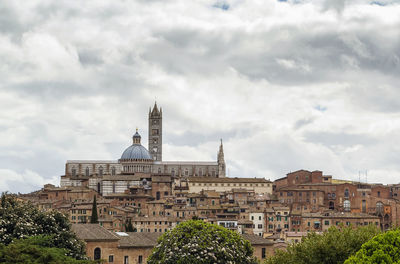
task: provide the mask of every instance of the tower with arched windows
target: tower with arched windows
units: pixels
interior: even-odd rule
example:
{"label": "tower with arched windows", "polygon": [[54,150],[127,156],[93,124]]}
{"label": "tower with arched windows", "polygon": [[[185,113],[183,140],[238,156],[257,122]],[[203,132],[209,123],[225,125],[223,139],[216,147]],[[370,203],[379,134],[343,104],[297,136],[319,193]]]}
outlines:
{"label": "tower with arched windows", "polygon": [[157,104],[156,102],[152,110],[150,107],[148,121],[149,121],[148,136],[148,149],[154,161],[162,161],[162,108],[158,109]]}

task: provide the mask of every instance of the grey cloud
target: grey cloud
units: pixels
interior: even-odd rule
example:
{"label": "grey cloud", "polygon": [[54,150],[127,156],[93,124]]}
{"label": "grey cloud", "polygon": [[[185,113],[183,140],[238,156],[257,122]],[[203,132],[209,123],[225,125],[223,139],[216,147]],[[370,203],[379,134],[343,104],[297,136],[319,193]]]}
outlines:
{"label": "grey cloud", "polygon": [[301,119],[297,121],[296,122],[294,125],[294,129],[298,130],[299,129],[312,123],[315,119],[316,118],[303,118],[305,119]]}
{"label": "grey cloud", "polygon": [[[362,29],[362,21],[358,21],[359,27],[356,32],[341,32],[334,28],[327,27],[326,31],[314,32],[304,32],[302,28],[291,26],[280,26],[269,31],[250,35],[244,32],[238,31],[233,32],[226,38],[223,32],[209,32],[181,29],[177,29],[157,33],[158,40],[143,54],[143,58],[160,64],[169,71],[181,74],[194,73],[208,75],[223,71],[227,64],[251,78],[261,78],[278,84],[289,85],[293,84],[344,80],[348,80],[349,76],[339,74],[346,68],[351,69],[356,65],[359,70],[377,71],[383,74],[397,75],[400,70],[399,53],[397,41],[392,35],[385,35],[380,32],[381,27],[375,26],[375,34],[371,34],[371,31]],[[265,48],[251,50],[243,49],[250,40],[254,42],[264,43]],[[279,60],[285,60],[293,62],[293,67],[289,68],[279,64]],[[286,42],[279,40],[284,31],[289,36]],[[349,60],[342,60],[346,58],[353,60],[352,66],[348,64]],[[394,43],[391,45],[382,45],[385,43]]]}
{"label": "grey cloud", "polygon": [[[345,13],[354,4],[347,1],[291,1],[277,4],[276,10],[269,8],[267,14],[255,2],[229,1],[229,9],[225,11],[212,7],[213,1],[140,1],[105,3],[86,2],[79,6],[72,2],[45,2],[29,4],[29,16],[23,9],[23,1],[0,7],[0,53],[5,62],[1,67],[0,96],[12,101],[0,111],[5,124],[23,124],[23,138],[12,146],[6,145],[15,133],[10,129],[0,141],[1,150],[0,169],[10,169],[20,173],[27,169],[38,173],[47,179],[63,173],[65,160],[79,158],[118,159],[124,148],[130,144],[135,127],[139,126],[143,142],[147,146],[147,110],[156,98],[164,110],[164,142],[172,148],[198,151],[223,137],[225,143],[227,162],[233,176],[267,176],[272,179],[281,177],[291,170],[304,169],[320,169],[341,178],[352,175],[361,168],[398,170],[398,151],[394,134],[360,132],[367,121],[376,122],[386,118],[394,132],[400,107],[396,99],[400,96],[398,87],[400,67],[400,25],[396,22],[385,21],[381,11],[399,6],[378,7],[365,0],[356,3],[379,9],[380,12],[354,15]],[[50,36],[64,53],[59,57],[71,60],[60,62],[61,68],[51,67],[51,56],[47,56],[46,43],[33,52],[31,46],[23,42],[25,34]],[[276,19],[279,12],[292,12],[293,8],[300,14],[298,23]],[[311,6],[316,20],[303,18],[303,2]],[[347,112],[354,119],[352,124],[340,124]],[[329,17],[329,10],[335,10],[343,15]],[[212,148],[204,156],[214,157],[216,149]],[[322,122],[327,131],[336,131],[331,133],[318,131]],[[324,92],[331,86],[340,88],[334,91]],[[202,111],[210,109],[213,114],[203,115]],[[320,121],[339,120],[333,124]],[[355,145],[361,145],[359,149],[350,149]]]}
{"label": "grey cloud", "polygon": [[367,145],[376,143],[376,139],[370,136],[361,134],[352,134],[344,132],[337,133],[331,132],[306,132],[304,135],[305,139],[310,142],[322,144],[328,147],[337,145],[346,146],[359,145],[357,144]]}
{"label": "grey cloud", "polygon": [[79,61],[84,65],[100,65],[104,63],[103,59],[101,58],[101,54],[92,49],[85,49],[87,50],[82,50],[78,52],[79,57]]}
{"label": "grey cloud", "polygon": [[6,33],[9,34],[13,34],[14,32],[18,32],[22,31],[23,26],[21,24],[18,20],[18,15],[15,13],[13,9],[9,7],[8,7],[5,3],[0,6],[0,32]]}
{"label": "grey cloud", "polygon": [[246,129],[234,128],[236,129],[231,129],[227,131],[218,131],[220,130],[206,131],[201,130],[199,131],[187,131],[183,134],[177,134],[172,131],[167,134],[166,133],[165,142],[171,144],[178,146],[185,146],[183,145],[192,146],[196,146],[212,141],[218,141],[222,139],[226,141],[234,140],[234,138],[239,137],[248,137],[251,133],[251,129]]}

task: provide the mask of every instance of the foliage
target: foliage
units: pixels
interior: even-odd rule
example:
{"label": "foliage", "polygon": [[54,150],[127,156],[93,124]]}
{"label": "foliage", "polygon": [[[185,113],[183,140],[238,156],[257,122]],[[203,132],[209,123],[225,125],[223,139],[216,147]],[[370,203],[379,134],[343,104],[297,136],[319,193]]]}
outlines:
{"label": "foliage", "polygon": [[375,226],[367,226],[354,229],[351,227],[342,227],[340,228],[332,227],[322,234],[310,233],[305,237],[303,238],[301,243],[293,244],[289,245],[286,251],[278,251],[276,255],[265,261],[265,264],[341,264],[350,256],[356,253],[361,248],[362,244],[369,240],[380,232]]}
{"label": "foliage", "polygon": [[125,228],[126,232],[135,232],[135,228],[133,226],[131,219],[127,220],[126,221]]}
{"label": "foliage", "polygon": [[379,235],[370,240],[362,245],[361,249],[357,252],[355,256],[350,257],[344,264],[353,264],[360,263],[371,264],[375,263],[380,264],[385,264],[400,263],[400,229],[389,231]]}
{"label": "foliage", "polygon": [[148,264],[182,264],[189,263],[194,264],[224,263],[236,264],[234,263],[247,264],[259,263],[252,255],[253,249],[249,241],[245,240],[237,233],[217,225],[210,224],[200,220],[190,220],[180,224],[174,229],[163,234],[159,239],[157,244],[148,260]]}
{"label": "foliage", "polygon": [[70,224],[66,216],[59,212],[55,211],[43,212],[39,210],[29,202],[18,201],[15,196],[7,194],[3,194],[1,199],[0,216],[0,243],[7,245],[17,239],[23,239],[31,236],[44,235],[49,236],[50,242],[49,247],[64,248],[68,256],[78,259],[82,259],[86,258],[85,253],[85,247],[83,242],[77,239],[76,235],[70,230]]}
{"label": "foliage", "polygon": [[91,216],[90,223],[95,224],[93,223],[98,223],[98,219],[97,206],[96,195],[94,195],[93,203],[92,208],[92,212]]}
{"label": "foliage", "polygon": [[73,264],[84,264],[95,263],[95,262],[84,260],[77,260],[73,258],[66,256],[66,249],[54,248],[49,247],[52,243],[52,238],[47,236],[36,236],[31,238],[16,240],[12,243],[8,245],[0,244],[0,263],[10,264],[15,263],[19,264],[19,263],[23,264],[27,263],[44,264],[68,263]]}

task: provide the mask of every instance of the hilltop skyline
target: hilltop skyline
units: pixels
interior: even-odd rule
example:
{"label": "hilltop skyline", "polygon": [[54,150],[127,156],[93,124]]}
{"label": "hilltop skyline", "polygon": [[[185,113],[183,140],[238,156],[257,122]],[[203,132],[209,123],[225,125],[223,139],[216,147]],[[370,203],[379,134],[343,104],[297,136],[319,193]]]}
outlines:
{"label": "hilltop skyline", "polygon": [[163,109],[164,121],[163,160],[215,160],[221,137],[223,141],[228,177],[264,177],[273,181],[299,169],[319,170],[336,178],[358,181],[361,170],[363,181],[368,170],[368,182],[398,183],[400,178],[399,142],[400,120],[399,90],[397,86],[400,81],[400,5],[398,1],[272,1],[138,1],[128,2],[87,2],[77,5],[72,2],[33,1],[7,1],[0,9],[0,118],[0,176],[0,191],[29,192],[40,188],[46,183],[59,184],[60,175],[64,174],[66,160],[83,159],[119,159],[123,151],[130,143],[136,128],[147,143],[147,112],[155,100]]}

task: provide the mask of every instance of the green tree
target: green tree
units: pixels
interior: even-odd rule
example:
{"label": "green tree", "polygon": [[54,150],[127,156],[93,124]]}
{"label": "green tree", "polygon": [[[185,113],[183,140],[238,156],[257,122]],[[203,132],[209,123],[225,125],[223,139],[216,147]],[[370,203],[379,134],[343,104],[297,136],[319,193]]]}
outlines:
{"label": "green tree", "polygon": [[134,232],[135,230],[132,223],[131,219],[127,220],[126,221],[125,228],[126,232]]}
{"label": "green tree", "polygon": [[98,219],[97,206],[96,195],[94,195],[92,208],[92,212],[91,216],[90,223],[98,223]]}
{"label": "green tree", "polygon": [[351,227],[342,227],[340,228],[332,227],[322,234],[310,233],[305,237],[303,238],[301,243],[293,244],[289,245],[286,251],[278,251],[276,255],[266,260],[264,264],[341,264],[350,256],[356,253],[361,248],[362,244],[369,240],[380,232],[375,226],[366,226],[354,229]]}
{"label": "green tree", "polygon": [[82,259],[86,258],[85,253],[85,247],[84,242],[79,240],[76,236],[70,229],[70,224],[66,216],[57,211],[43,212],[29,202],[18,201],[14,195],[2,194],[2,205],[0,209],[0,243],[7,245],[13,242],[14,240],[26,238],[31,236],[44,235],[49,236],[51,243],[48,247],[64,248],[68,256],[78,259]]}
{"label": "green tree", "polygon": [[165,233],[159,238],[157,246],[154,249],[148,260],[147,264],[184,264],[188,263],[195,264],[221,263],[242,264],[248,264],[259,263],[253,256],[253,249],[249,241],[243,239],[238,233],[227,229],[217,225],[210,224],[200,220],[190,220],[180,224],[172,230]]}
{"label": "green tree", "polygon": [[66,250],[58,248],[51,248],[52,238],[47,236],[37,236],[29,238],[16,240],[8,245],[0,244],[0,263],[11,264],[17,263],[18,264],[34,263],[37,264],[55,264],[62,263],[79,264],[83,264],[96,263],[91,261],[85,260],[77,260],[71,257],[66,256]]}
{"label": "green tree", "polygon": [[360,250],[343,263],[347,264],[355,264],[359,263],[372,264],[385,264],[400,263],[400,229],[396,229],[398,230],[389,231],[376,236],[367,242],[363,244]]}

